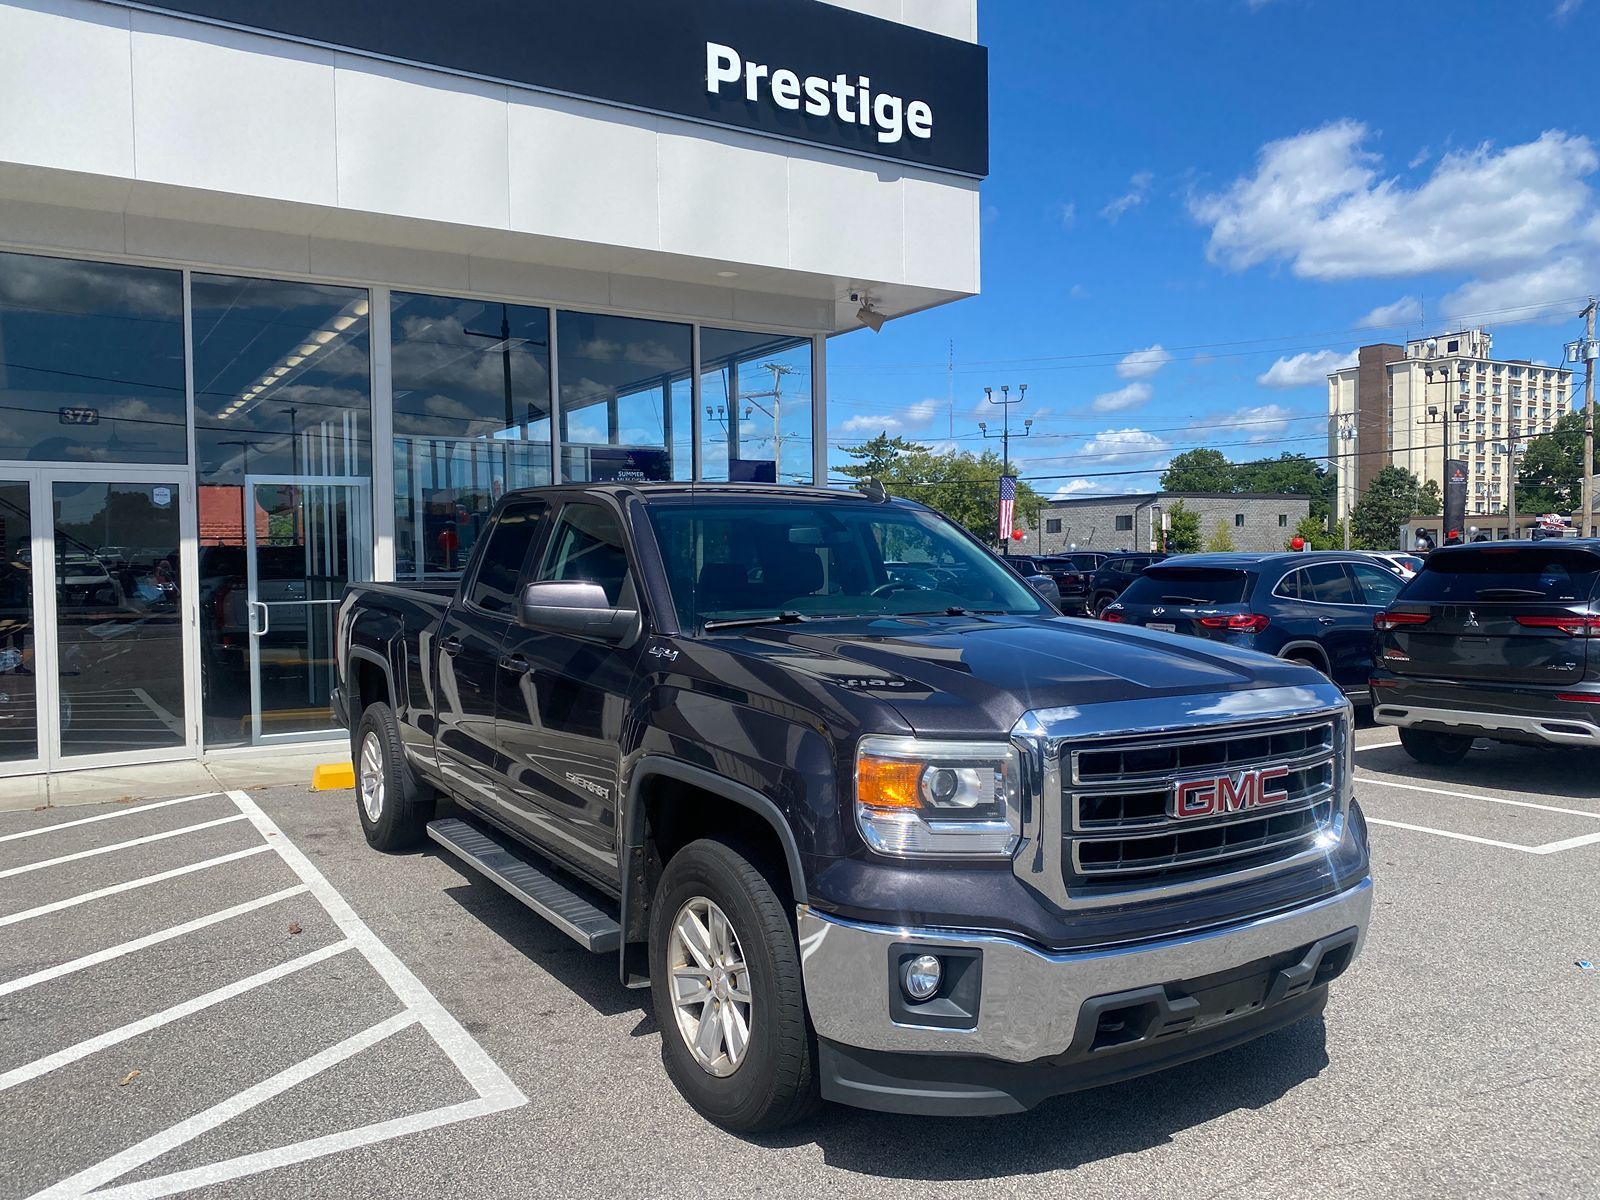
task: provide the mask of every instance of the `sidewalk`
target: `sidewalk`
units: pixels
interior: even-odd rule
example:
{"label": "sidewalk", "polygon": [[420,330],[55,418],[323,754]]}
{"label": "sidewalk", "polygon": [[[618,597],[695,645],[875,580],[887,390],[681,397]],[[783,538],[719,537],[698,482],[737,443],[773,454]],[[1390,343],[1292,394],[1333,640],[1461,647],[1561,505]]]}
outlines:
{"label": "sidewalk", "polygon": [[310,785],[314,768],[323,763],[348,762],[348,744],[340,740],[302,745],[215,752],[205,760],[74,770],[45,775],[0,779],[0,811],[25,811],[40,807],[155,799],[233,789],[246,789],[288,784]]}

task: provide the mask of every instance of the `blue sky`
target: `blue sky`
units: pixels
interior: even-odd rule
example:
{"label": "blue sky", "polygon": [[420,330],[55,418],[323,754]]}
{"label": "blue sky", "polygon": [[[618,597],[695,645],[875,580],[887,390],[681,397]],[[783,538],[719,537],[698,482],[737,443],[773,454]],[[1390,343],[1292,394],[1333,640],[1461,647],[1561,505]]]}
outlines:
{"label": "blue sky", "polygon": [[983,295],[830,342],[830,440],[836,445],[886,429],[932,444],[982,448],[983,386],[1031,385],[1012,418],[1035,417],[1033,436],[1013,445],[1013,457],[1044,495],[1145,490],[1174,452],[1213,446],[1237,460],[1326,450],[1326,370],[1359,345],[1472,323],[1493,331],[1496,356],[1559,361],[1561,343],[1579,334],[1582,297],[1600,286],[1600,212],[1593,189],[1600,166],[1600,124],[1581,47],[1600,41],[1600,0],[1471,0],[1446,6],[1378,0],[980,0],[981,39],[990,48],[992,173],[982,188]]}

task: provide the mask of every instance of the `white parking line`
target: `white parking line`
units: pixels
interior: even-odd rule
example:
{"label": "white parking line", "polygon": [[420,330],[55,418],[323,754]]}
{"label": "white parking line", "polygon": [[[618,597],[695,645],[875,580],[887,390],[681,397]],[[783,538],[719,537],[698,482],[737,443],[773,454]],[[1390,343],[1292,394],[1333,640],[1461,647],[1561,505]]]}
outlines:
{"label": "white parking line", "polygon": [[95,1053],[283,978],[354,948],[350,941],[342,940],[319,949],[76,1044],[0,1075],[0,1091],[4,1091],[72,1063]]}
{"label": "white parking line", "polygon": [[1372,742],[1355,746],[1354,749],[1357,753],[1367,750],[1381,748],[1390,748],[1402,745],[1397,738],[1393,740],[1380,742]]}
{"label": "white parking line", "polygon": [[[69,1197],[79,1197],[250,1110],[417,1022],[418,1014],[408,1009],[323,1051],[190,1118],[144,1140],[110,1158],[61,1181],[34,1196],[32,1200],[64,1200]],[[146,1194],[171,1194],[164,1191]]]}
{"label": "white parking line", "polygon": [[0,997],[92,967],[279,902],[290,897],[307,891],[304,885],[298,885],[158,932],[92,953],[66,963],[44,969],[0,984]]}
{"label": "white parking line", "polygon": [[0,843],[52,833],[61,830],[108,820],[208,798],[220,796],[217,791],[176,798],[142,805],[120,808],[115,811],[84,818],[47,825],[15,833],[0,836]]}
{"label": "white parking line", "polygon": [[1372,775],[1357,775],[1357,782],[1368,782],[1382,786],[1436,795],[1539,810],[1600,820],[1600,813],[1541,804],[1537,803],[1398,782]]}
{"label": "white parking line", "polygon": [[99,889],[16,913],[0,916],[0,928],[117,894],[145,887],[270,851],[272,847],[263,844],[163,872]]}
{"label": "white parking line", "polygon": [[109,845],[89,849],[51,859],[30,863],[0,871],[0,880],[60,865],[177,837],[245,819],[243,815],[239,814],[153,834]]}
{"label": "white parking line", "polygon": [[1368,816],[1366,820],[1370,824],[1385,826],[1434,835],[1441,837],[1529,853],[1540,853],[1539,848],[1466,834]]}

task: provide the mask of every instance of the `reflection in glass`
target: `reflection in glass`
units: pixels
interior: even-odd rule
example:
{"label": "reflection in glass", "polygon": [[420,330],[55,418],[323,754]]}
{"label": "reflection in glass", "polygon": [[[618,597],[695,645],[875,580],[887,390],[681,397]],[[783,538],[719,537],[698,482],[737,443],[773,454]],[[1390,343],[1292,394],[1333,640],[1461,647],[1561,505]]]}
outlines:
{"label": "reflection in glass", "polygon": [[690,479],[691,475],[691,331],[689,325],[561,311],[558,316],[558,348],[561,397],[560,414],[564,479],[573,481]]}
{"label": "reflection in glass", "polygon": [[0,254],[0,459],[73,462],[182,463],[187,461],[181,274],[177,271],[17,254]]}
{"label": "reflection in glass", "polygon": [[179,590],[180,490],[175,479],[171,484],[58,482],[53,484],[60,744],[63,756],[138,751],[179,746],[185,743],[181,601]]}
{"label": "reflection in glass", "polygon": [[201,652],[206,742],[213,747],[249,741],[252,728],[249,673],[251,635],[247,599],[247,524],[265,535],[268,518],[257,502],[246,506],[246,476],[367,477],[371,468],[370,423],[369,298],[365,289],[198,274],[192,276],[193,354],[198,480]]}
{"label": "reflection in glass", "polygon": [[491,302],[397,293],[392,296],[391,328],[394,404],[396,553],[398,578],[458,578],[495,501],[507,490],[550,483],[550,439],[549,315],[546,309]]}
{"label": "reflection in glass", "polygon": [[812,345],[809,339],[706,327],[701,330],[702,473],[703,479],[810,484],[813,480],[812,375]]}
{"label": "reflection in glass", "polygon": [[28,484],[0,480],[0,764],[35,759],[38,754],[36,699],[34,669],[34,619],[31,571],[31,509]]}

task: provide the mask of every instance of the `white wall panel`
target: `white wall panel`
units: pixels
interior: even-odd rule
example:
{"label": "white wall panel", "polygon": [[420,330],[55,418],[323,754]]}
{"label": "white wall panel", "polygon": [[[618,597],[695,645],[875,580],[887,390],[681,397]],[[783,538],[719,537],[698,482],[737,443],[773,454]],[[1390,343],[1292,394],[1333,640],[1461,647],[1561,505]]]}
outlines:
{"label": "white wall panel", "polygon": [[132,16],[133,109],[137,174],[140,179],[324,205],[337,204],[333,52],[135,11]]}
{"label": "white wall panel", "polygon": [[[666,252],[770,266],[789,266],[788,224],[780,215],[787,212],[787,157],[753,145],[750,137],[706,128],[682,133],[664,127],[659,139],[660,248]],[[819,209],[814,216],[820,221],[825,214]]]}
{"label": "white wall panel", "polygon": [[469,259],[464,255],[314,237],[310,239],[311,259],[319,273],[341,278],[415,288],[435,287],[456,291],[466,291],[469,280]]}
{"label": "white wall panel", "polygon": [[509,112],[510,227],[563,238],[654,249],[659,247],[659,200],[657,188],[657,118],[613,110],[587,102],[514,91]]}
{"label": "white wall panel", "polygon": [[188,263],[196,261],[226,263],[236,269],[265,271],[277,274],[303,274],[311,271],[309,240],[305,235],[204,224],[183,220],[173,220],[130,213],[125,216],[125,251],[131,255]]}
{"label": "white wall panel", "polygon": [[508,226],[507,87],[339,54],[336,61],[337,155],[338,203],[342,207],[492,228]]}
{"label": "white wall panel", "polygon": [[903,277],[904,196],[899,172],[885,164],[879,167],[864,161],[850,162],[798,153],[789,162],[788,223],[790,227],[790,264],[793,268],[852,278],[894,280]]}
{"label": "white wall panel", "polygon": [[966,293],[977,293],[980,279],[979,242],[980,201],[978,182],[949,179],[935,180],[909,176],[903,181],[905,204],[904,277],[919,284]]}
{"label": "white wall panel", "polygon": [[47,6],[55,11],[10,5],[0,6],[0,160],[114,176],[132,176],[134,166],[128,12],[86,3],[71,2]]}
{"label": "white wall panel", "polygon": [[0,198],[0,238],[16,247],[61,249],[87,253],[122,254],[124,245],[124,219],[123,214],[11,199]]}

